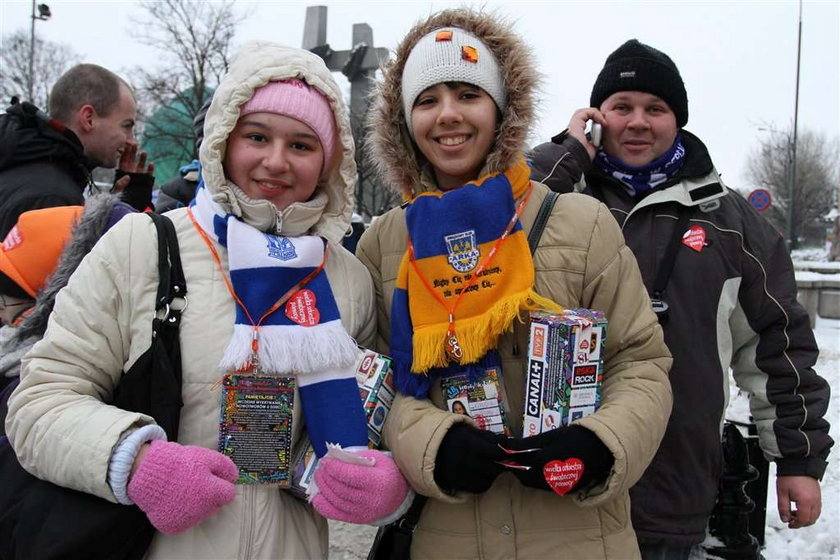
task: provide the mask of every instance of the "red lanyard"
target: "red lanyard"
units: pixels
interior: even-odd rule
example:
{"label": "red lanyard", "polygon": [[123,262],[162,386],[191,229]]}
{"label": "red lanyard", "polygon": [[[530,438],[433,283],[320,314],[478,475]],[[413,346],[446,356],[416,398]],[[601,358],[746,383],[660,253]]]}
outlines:
{"label": "red lanyard", "polygon": [[447,357],[451,362],[460,363],[463,353],[455,333],[455,311],[462,298],[479,279],[483,272],[489,265],[503,243],[508,237],[522,213],[528,201],[533,189],[532,183],[526,193],[517,205],[514,213],[501,236],[496,241],[487,255],[477,267],[475,272],[454,300],[452,304],[448,305],[441,295],[436,292],[428,280],[423,274],[416,262],[413,244],[409,238],[408,245],[409,259],[416,273],[428,291],[448,313],[448,327],[445,339],[445,349]]}
{"label": "red lanyard", "polygon": [[190,207],[188,205],[187,212],[194,226],[208,247],[232,297],[242,310],[253,327],[252,348],[251,360],[245,370],[257,371],[259,367],[258,351],[259,347],[259,329],[262,322],[286,303],[290,297],[303,288],[323,270],[327,259],[328,245],[324,246],[323,260],[319,266],[285,293],[255,322],[244,304],[236,293],[229,278],[225,273],[220,257],[212,241],[195,218]]}

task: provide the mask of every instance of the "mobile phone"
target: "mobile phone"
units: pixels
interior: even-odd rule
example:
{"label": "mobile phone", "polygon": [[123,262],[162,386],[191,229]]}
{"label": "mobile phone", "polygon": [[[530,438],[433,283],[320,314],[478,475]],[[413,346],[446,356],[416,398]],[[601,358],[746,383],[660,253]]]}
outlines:
{"label": "mobile phone", "polygon": [[602,134],[602,125],[594,121],[590,121],[591,125],[589,132],[590,143],[596,147],[596,148],[600,148],[601,144]]}

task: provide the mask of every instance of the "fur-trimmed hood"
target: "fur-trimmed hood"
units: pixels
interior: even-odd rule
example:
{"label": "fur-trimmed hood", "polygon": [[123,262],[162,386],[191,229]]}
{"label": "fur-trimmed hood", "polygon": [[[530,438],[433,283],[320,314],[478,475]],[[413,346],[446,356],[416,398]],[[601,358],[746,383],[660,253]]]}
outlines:
{"label": "fur-trimmed hood", "polygon": [[306,220],[315,220],[308,229],[310,233],[322,236],[338,244],[348,228],[354,207],[354,193],[356,178],[355,152],[348,112],[344,104],[341,91],[321,58],[307,51],[264,41],[251,41],[241,47],[215,92],[204,122],[204,137],[199,153],[204,183],[216,202],[228,211],[250,223],[264,221],[265,214],[277,212],[274,206],[266,201],[244,200],[242,192],[234,193],[225,177],[223,165],[227,141],[238,120],[241,106],[251,98],[256,89],[270,82],[294,78],[301,79],[325,95],[333,110],[337,127],[337,152],[330,175],[318,184],[313,199],[325,196],[326,207],[318,206],[317,216],[304,208],[308,203],[294,203],[278,214],[278,220],[296,219],[303,214]]}
{"label": "fur-trimmed hood", "polygon": [[506,170],[526,147],[526,140],[534,118],[536,105],[535,98],[539,84],[539,75],[535,67],[535,59],[529,48],[511,29],[511,25],[497,16],[469,9],[453,9],[440,12],[416,24],[398,46],[394,58],[383,67],[383,78],[373,91],[374,103],[367,122],[370,140],[370,157],[391,188],[407,198],[434,186],[423,185],[424,158],[412,140],[407,128],[402,99],[401,78],[407,57],[420,38],[439,28],[456,27],[475,35],[495,54],[504,77],[508,102],[499,126],[496,140],[482,170],[482,174]]}

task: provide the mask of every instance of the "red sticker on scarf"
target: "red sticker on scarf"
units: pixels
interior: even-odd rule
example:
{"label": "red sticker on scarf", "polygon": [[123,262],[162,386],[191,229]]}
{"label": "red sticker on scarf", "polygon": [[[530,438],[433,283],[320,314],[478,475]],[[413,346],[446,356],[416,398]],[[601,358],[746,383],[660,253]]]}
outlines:
{"label": "red sticker on scarf", "polygon": [[317,299],[315,293],[307,289],[302,289],[290,297],[285,306],[285,312],[287,317],[300,325],[307,327],[311,327],[320,323],[320,314],[316,306]]}
{"label": "red sticker on scarf", "polygon": [[582,475],[584,470],[583,462],[577,458],[570,458],[567,460],[556,460],[546,463],[543,468],[544,477],[548,484],[555,493],[562,496],[569,492],[577,483]]}
{"label": "red sticker on scarf", "polygon": [[699,253],[706,244],[706,232],[702,227],[695,225],[689,228],[683,235],[683,244]]}

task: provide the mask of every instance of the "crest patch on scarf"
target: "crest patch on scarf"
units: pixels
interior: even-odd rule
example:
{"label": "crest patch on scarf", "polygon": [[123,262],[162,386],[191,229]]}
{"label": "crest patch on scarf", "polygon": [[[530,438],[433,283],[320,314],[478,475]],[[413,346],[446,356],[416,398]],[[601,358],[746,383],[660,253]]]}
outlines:
{"label": "crest patch on scarf", "polygon": [[267,242],[267,251],[268,256],[282,261],[288,261],[297,258],[297,254],[294,246],[288,238],[264,234]]}
{"label": "crest patch on scarf", "polygon": [[457,272],[464,273],[470,272],[477,266],[480,254],[476,241],[476,235],[474,230],[448,235],[444,237],[447,247],[447,261]]}

